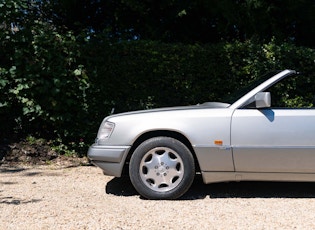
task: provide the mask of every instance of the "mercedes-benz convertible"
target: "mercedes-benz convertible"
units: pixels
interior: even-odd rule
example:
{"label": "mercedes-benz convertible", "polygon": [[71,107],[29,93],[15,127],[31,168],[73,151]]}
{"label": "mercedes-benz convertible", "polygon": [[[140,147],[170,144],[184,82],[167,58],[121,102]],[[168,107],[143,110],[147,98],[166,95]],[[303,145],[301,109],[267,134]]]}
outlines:
{"label": "mercedes-benz convertible", "polygon": [[315,181],[315,110],[313,106],[315,91],[311,78],[292,70],[285,70],[268,74],[252,82],[242,94],[232,94],[224,102],[207,102],[199,105],[147,110],[117,114],[106,117],[100,125],[95,143],[89,148],[88,155],[93,164],[102,169],[104,174],[119,177],[125,174],[129,176],[133,185],[140,195],[149,199],[176,199],[183,195],[190,187],[197,173],[201,173],[204,183],[231,181]]}

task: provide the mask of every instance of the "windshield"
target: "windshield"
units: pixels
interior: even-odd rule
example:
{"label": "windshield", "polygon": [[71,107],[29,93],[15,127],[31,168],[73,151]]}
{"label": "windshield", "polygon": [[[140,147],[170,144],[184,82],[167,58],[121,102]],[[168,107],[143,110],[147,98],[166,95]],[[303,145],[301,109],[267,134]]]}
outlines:
{"label": "windshield", "polygon": [[258,86],[262,83],[270,78],[275,75],[281,72],[282,71],[271,71],[266,74],[261,76],[250,82],[244,86],[240,88],[236,88],[234,92],[233,90],[230,94],[229,92],[222,101],[229,104],[232,104],[243,96],[250,91]]}

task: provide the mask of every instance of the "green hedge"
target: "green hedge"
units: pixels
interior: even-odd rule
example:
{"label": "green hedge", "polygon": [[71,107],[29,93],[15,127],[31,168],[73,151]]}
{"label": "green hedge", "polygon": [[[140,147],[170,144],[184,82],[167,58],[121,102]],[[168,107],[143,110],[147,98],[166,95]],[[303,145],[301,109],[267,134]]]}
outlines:
{"label": "green hedge", "polygon": [[296,69],[315,77],[315,50],[287,43],[277,44],[274,40],[266,44],[258,44],[252,41],[203,45],[166,44],[152,41],[134,41],[111,44],[99,38],[87,39],[82,39],[70,33],[61,34],[47,27],[39,25],[32,33],[20,32],[9,38],[3,35],[1,39],[1,48],[7,52],[5,57],[1,57],[0,70],[0,108],[1,138],[9,138],[13,135],[20,137],[27,135],[39,136],[50,139],[58,138],[66,144],[72,143],[72,147],[81,146],[82,142],[89,144],[93,142],[99,125],[102,119],[115,109],[115,113],[119,112],[165,106],[195,104],[207,101],[218,101],[233,89],[245,83],[270,70],[277,69]]}
{"label": "green hedge", "polygon": [[[104,47],[104,49],[97,48],[93,53],[94,57],[89,56],[89,64],[85,66],[88,70],[91,84],[89,98],[99,98],[95,100],[100,105],[94,104],[94,109],[100,107],[105,111],[109,112],[113,106],[117,112],[155,107],[201,103],[205,101],[220,100],[226,93],[268,71],[276,69],[296,69],[314,75],[315,50],[296,46],[286,43],[277,46],[273,41],[267,44],[260,45],[249,41],[244,43],[236,42],[231,44],[224,43],[212,45],[202,45],[165,44],[157,42],[138,41],[136,42],[126,42]],[[87,47],[91,51],[94,47]]]}

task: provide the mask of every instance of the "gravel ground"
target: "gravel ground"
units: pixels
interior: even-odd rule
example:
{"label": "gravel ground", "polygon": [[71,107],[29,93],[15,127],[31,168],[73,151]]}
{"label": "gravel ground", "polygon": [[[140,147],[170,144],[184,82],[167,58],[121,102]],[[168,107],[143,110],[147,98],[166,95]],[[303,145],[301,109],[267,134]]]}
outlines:
{"label": "gravel ground", "polygon": [[194,229],[198,230],[203,229],[315,229],[315,183],[271,183],[261,182],[221,183],[206,185],[202,183],[201,178],[197,177],[192,187],[185,196],[178,200],[172,201],[153,201],[142,199],[132,187],[128,179],[104,176],[99,168],[88,166],[63,168],[54,166],[16,167],[0,166],[0,229]]}

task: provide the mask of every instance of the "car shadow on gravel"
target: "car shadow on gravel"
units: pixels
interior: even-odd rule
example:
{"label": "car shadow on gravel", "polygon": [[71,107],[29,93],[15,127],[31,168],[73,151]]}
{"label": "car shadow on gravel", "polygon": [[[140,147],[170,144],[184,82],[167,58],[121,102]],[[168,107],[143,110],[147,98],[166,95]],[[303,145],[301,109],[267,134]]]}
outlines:
{"label": "car shadow on gravel", "polygon": [[130,180],[129,177],[125,176],[124,177],[116,178],[116,177],[114,178],[106,184],[105,188],[105,192],[108,194],[112,194],[118,196],[132,196],[139,195],[132,185]]}
{"label": "car shadow on gravel", "polygon": [[[193,184],[189,190],[180,198],[177,200],[195,200],[208,198],[213,199],[236,198],[315,198],[315,183],[293,182],[288,183],[286,182],[236,182],[205,184],[203,182],[201,176],[197,175]],[[128,177],[122,177],[120,178],[114,178],[106,184],[105,191],[108,194],[112,194],[118,196],[138,196],[138,194],[132,185]]]}

